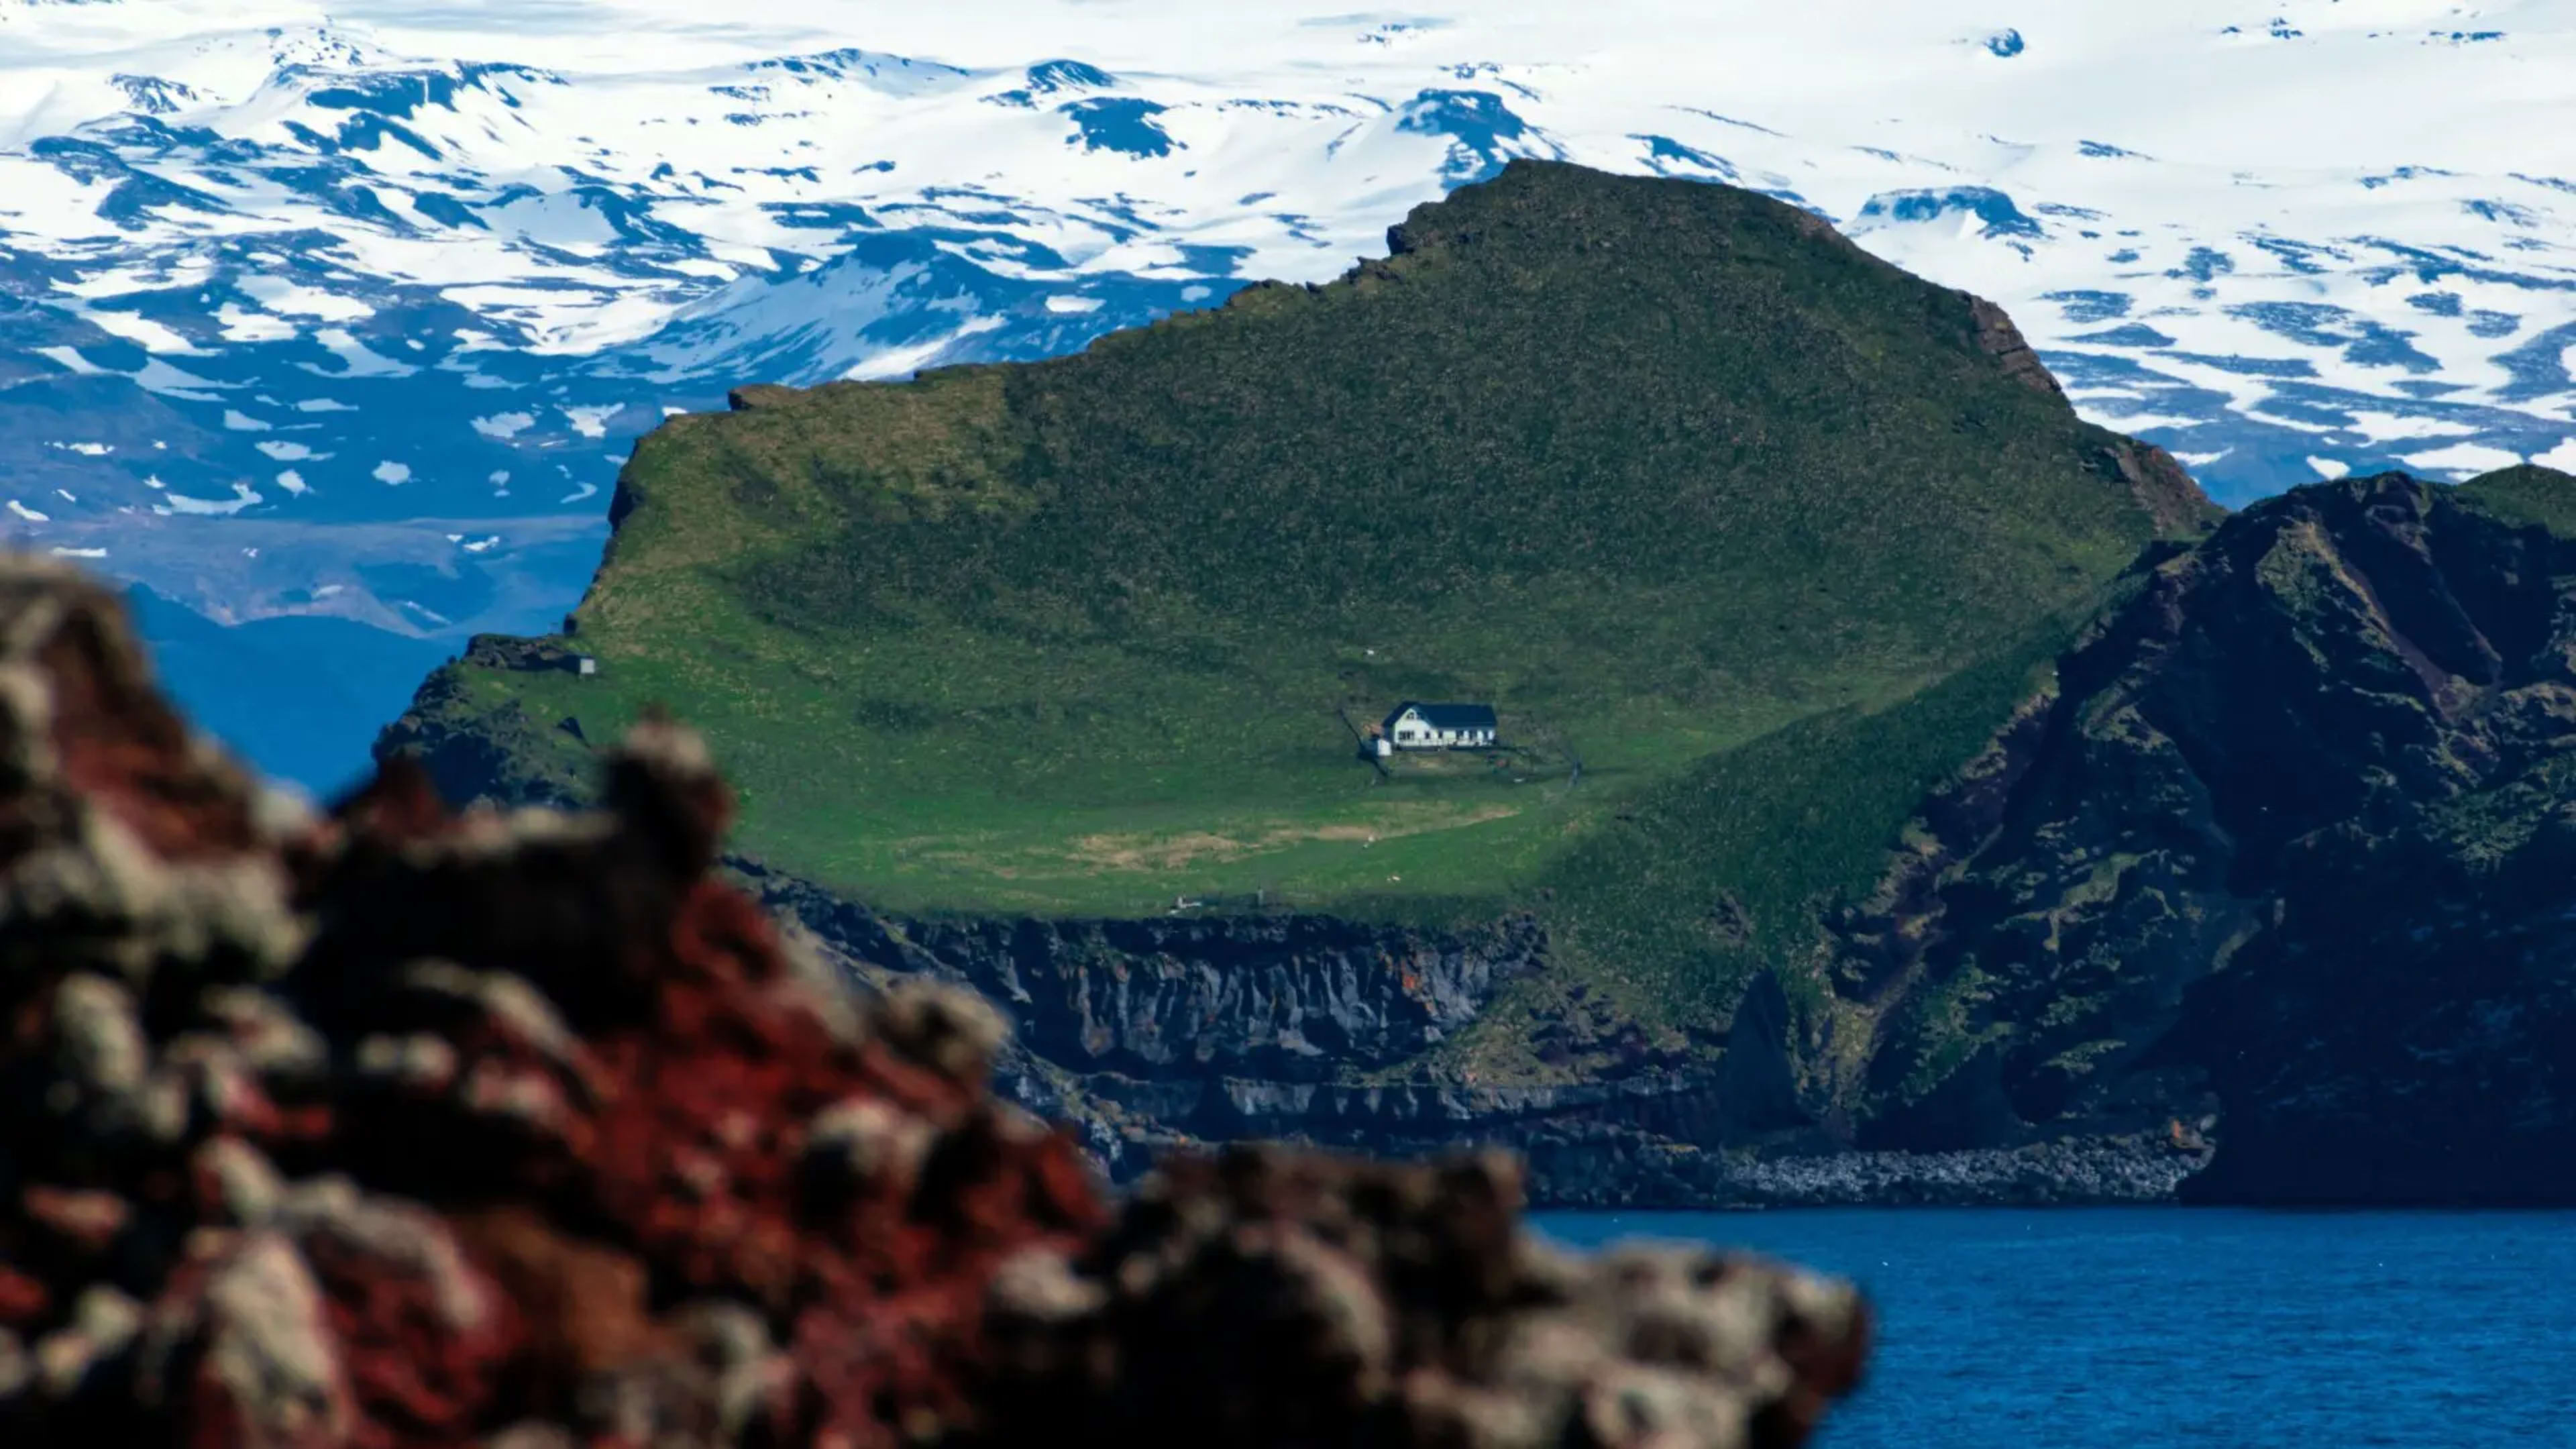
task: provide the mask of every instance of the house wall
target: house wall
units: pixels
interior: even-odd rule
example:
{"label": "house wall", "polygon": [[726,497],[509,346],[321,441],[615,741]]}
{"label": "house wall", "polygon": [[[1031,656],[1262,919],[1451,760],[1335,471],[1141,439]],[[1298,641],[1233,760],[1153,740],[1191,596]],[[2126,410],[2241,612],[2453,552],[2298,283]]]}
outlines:
{"label": "house wall", "polygon": [[1408,711],[1395,721],[1389,733],[1397,749],[1420,749],[1488,745],[1495,741],[1495,731],[1488,729],[1462,732],[1434,730],[1413,711]]}

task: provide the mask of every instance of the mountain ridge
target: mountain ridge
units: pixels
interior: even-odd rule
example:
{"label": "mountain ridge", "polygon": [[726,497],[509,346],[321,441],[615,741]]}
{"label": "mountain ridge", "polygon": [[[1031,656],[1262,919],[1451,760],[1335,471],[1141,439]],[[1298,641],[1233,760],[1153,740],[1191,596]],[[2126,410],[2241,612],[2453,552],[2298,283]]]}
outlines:
{"label": "mountain ridge", "polygon": [[[156,411],[171,457],[53,456],[42,444],[110,444],[89,404],[28,414],[19,531],[49,546],[108,547],[111,567],[166,571],[162,556],[124,558],[98,509],[220,509],[325,521],[385,517],[386,487],[436,487],[436,511],[507,521],[541,501],[606,487],[610,456],[670,406],[704,406],[747,371],[799,383],[1049,352],[1227,291],[1257,271],[1321,279],[1403,206],[1527,154],[1740,184],[1817,208],[1890,258],[2010,301],[2094,417],[2190,453],[2233,500],[2333,466],[2475,472],[2499,454],[2555,456],[2560,427],[2563,157],[2482,128],[2486,176],[2409,129],[2388,157],[2357,140],[2278,158],[2227,155],[2234,137],[2127,112],[2065,77],[2107,46],[2151,67],[2287,80],[2316,66],[2468,77],[2557,53],[2564,30],[2534,8],[2476,38],[2319,12],[2285,38],[2227,24],[2215,3],[2157,20],[2074,11],[2006,57],[1967,12],[1929,6],[1867,55],[1893,77],[1954,75],[1967,90],[2080,103],[2045,137],[1934,104],[1900,136],[1845,134],[1726,48],[1727,105],[1651,70],[1614,95],[1594,72],[1631,74],[1636,58],[1557,54],[1468,12],[1388,27],[1283,13],[1279,43],[1350,86],[1192,70],[1150,28],[1101,31],[1099,54],[960,55],[954,37],[909,56],[816,44],[834,25],[787,23],[674,57],[652,16],[575,43],[524,20],[516,45],[386,12],[333,20],[285,3],[259,10],[74,6],[14,11],[29,105],[8,112],[0,161],[26,201],[4,224],[14,317],[6,371],[46,389],[112,389],[122,409]],[[1122,149],[1070,106],[1150,105],[1172,146]],[[1737,40],[1779,46],[1799,25],[1733,17]],[[2291,187],[2314,220],[2234,200]],[[868,117],[860,141],[814,131],[823,114]],[[958,174],[954,154],[1004,157],[999,179]],[[354,414],[294,415],[305,402],[354,405]],[[388,486],[370,473],[388,462],[420,476]],[[1062,33],[1032,21],[1028,44],[1062,46]]]}

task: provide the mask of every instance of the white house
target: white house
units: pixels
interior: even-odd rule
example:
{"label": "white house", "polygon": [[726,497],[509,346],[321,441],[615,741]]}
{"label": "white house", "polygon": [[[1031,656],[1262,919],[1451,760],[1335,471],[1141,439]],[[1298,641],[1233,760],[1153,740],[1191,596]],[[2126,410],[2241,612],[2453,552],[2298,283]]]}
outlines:
{"label": "white house", "polygon": [[1492,706],[1481,704],[1406,702],[1397,706],[1382,723],[1378,734],[1379,754],[1392,750],[1488,747],[1497,739],[1497,718]]}

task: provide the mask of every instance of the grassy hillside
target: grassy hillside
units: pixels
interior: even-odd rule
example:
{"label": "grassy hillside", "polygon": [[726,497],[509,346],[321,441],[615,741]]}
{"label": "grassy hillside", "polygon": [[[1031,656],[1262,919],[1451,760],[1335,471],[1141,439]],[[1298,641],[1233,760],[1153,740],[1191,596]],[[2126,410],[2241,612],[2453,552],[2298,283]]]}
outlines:
{"label": "grassy hillside", "polygon": [[[705,729],[746,796],[742,844],[783,866],[897,909],[1130,915],[1188,896],[1247,897],[1425,921],[1530,905],[1566,927],[1571,948],[1641,985],[1735,975],[1762,912],[1861,885],[1924,788],[1972,754],[2074,618],[2158,532],[2196,531],[2208,509],[2168,462],[2077,419],[1993,312],[1870,258],[1801,211],[1737,190],[1528,163],[1417,212],[1391,234],[1393,254],[1322,288],[1268,286],[1047,363],[945,370],[909,383],[746,389],[732,414],[676,418],[641,444],[622,481],[615,538],[576,624],[596,677],[455,667],[432,690],[445,726],[506,740],[520,770],[574,780],[593,741],[662,700]],[[1339,710],[1366,721],[1404,697],[1492,700],[1513,750],[1401,763],[1388,783],[1356,759]]]}

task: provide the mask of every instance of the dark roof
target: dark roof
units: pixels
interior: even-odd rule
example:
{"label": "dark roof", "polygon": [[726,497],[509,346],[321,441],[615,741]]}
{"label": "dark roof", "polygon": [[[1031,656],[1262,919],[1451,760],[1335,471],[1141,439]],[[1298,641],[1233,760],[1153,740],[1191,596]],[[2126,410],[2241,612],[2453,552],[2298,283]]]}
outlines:
{"label": "dark roof", "polygon": [[1406,701],[1397,706],[1385,719],[1383,727],[1391,731],[1397,719],[1409,709],[1418,711],[1424,721],[1436,730],[1459,732],[1496,729],[1496,713],[1491,705],[1466,703],[1430,703]]}

